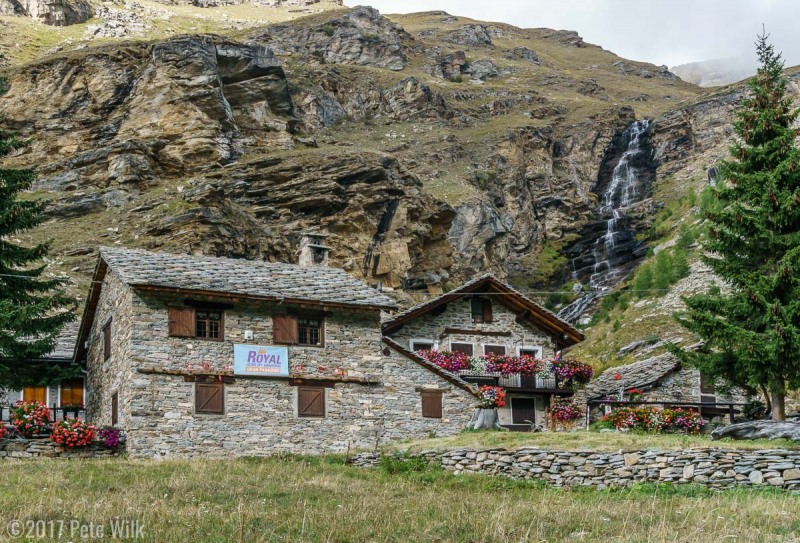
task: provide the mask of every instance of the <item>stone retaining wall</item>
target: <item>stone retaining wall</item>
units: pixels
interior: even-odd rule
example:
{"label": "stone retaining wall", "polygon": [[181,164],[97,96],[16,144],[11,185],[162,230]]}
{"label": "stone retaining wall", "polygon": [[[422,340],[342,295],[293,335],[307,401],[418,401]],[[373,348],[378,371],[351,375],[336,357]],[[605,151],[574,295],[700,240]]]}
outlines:
{"label": "stone retaining wall", "polygon": [[[688,483],[701,484],[717,490],[739,486],[771,486],[800,491],[800,450],[762,450],[752,451],[709,448],[680,450],[642,450],[623,452],[574,452],[554,451],[535,448],[524,448],[514,451],[500,449],[429,451],[412,454],[411,457],[421,457],[455,474],[474,473],[505,476],[516,479],[540,479],[556,486],[588,486],[600,489],[612,486],[629,486],[638,482],[661,483]],[[352,465],[370,467],[379,465],[381,453],[360,453],[352,459]]]}
{"label": "stone retaining wall", "polygon": [[124,451],[124,445],[114,449],[108,449],[100,444],[94,444],[89,447],[76,449],[68,451],[57,445],[48,438],[36,438],[32,439],[12,439],[0,441],[0,460],[32,458],[106,458],[117,456]]}

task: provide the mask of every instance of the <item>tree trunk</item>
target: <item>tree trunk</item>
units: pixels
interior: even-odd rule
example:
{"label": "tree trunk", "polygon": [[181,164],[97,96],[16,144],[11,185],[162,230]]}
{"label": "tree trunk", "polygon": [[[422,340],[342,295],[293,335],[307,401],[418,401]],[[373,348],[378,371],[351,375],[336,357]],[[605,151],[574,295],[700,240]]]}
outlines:
{"label": "tree trunk", "polygon": [[482,408],[478,408],[475,412],[469,424],[469,428],[475,430],[482,430],[480,429],[488,430],[500,428],[498,413],[496,408],[490,408],[486,409]]}
{"label": "tree trunk", "polygon": [[782,380],[777,380],[770,386],[771,400],[771,404],[772,408],[771,413],[771,417],[773,421],[785,421],[785,382]]}
{"label": "tree trunk", "polygon": [[760,385],[760,389],[764,399],[765,405],[765,418],[767,415],[771,416],[772,410],[772,405],[769,392],[766,386]]}

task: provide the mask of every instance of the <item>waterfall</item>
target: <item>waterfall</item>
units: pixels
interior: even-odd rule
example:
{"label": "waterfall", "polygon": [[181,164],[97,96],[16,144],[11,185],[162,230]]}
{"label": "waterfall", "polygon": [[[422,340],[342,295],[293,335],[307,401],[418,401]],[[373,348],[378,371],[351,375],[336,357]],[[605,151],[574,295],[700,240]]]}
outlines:
{"label": "waterfall", "polygon": [[651,151],[648,138],[649,120],[642,120],[631,123],[621,134],[625,147],[611,173],[609,182],[602,196],[597,213],[600,219],[599,232],[591,247],[590,253],[572,260],[573,278],[578,280],[581,275],[588,276],[590,291],[560,311],[558,316],[570,322],[577,321],[590,304],[600,296],[608,292],[631,268],[625,265],[633,260],[633,251],[639,246],[626,218],[626,210],[650,194],[643,194],[641,189],[643,172],[639,165],[648,163]]}

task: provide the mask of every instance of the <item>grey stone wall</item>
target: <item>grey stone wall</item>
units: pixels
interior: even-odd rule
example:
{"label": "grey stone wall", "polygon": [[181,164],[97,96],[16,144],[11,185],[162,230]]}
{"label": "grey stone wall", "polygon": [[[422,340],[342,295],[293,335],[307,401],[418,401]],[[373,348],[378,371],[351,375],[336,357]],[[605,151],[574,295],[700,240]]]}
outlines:
{"label": "grey stone wall", "polygon": [[[519,346],[534,347],[539,346],[543,348],[543,356],[547,359],[552,358],[555,352],[555,344],[552,337],[531,325],[516,323],[516,314],[494,299],[492,304],[493,314],[492,323],[472,323],[470,300],[458,300],[448,304],[446,309],[441,315],[426,314],[406,324],[399,330],[389,335],[406,348],[411,348],[409,341],[413,339],[430,339],[439,343],[438,350],[450,350],[450,343],[473,343],[475,356],[483,355],[483,344],[504,345],[508,354],[515,355]],[[465,330],[475,330],[474,334],[444,334],[447,327]],[[510,332],[511,336],[501,336],[481,335],[481,332]]]}
{"label": "grey stone wall", "polygon": [[[477,403],[475,396],[445,380],[402,355],[390,350],[390,354],[383,363],[384,400],[383,413],[384,425],[383,442],[412,437],[442,436],[453,435],[463,430],[473,415],[474,407]],[[443,395],[442,403],[443,411],[442,419],[428,418],[422,417],[421,389],[430,390],[441,390]]]}
{"label": "grey stone wall", "polygon": [[[184,300],[135,292],[109,277],[100,299],[97,318],[92,330],[88,356],[90,393],[89,414],[93,423],[110,424],[110,395],[113,390],[120,391],[119,424],[127,433],[127,451],[133,457],[255,456],[286,452],[309,454],[340,452],[355,448],[374,448],[380,443],[394,439],[453,434],[463,429],[472,413],[475,397],[397,353],[384,354],[377,311],[338,310],[325,317],[325,347],[289,346],[290,373],[335,379],[337,370],[346,370],[348,378],[364,379],[370,383],[338,382],[326,391],[326,416],[322,418],[297,417],[297,388],[287,380],[236,376],[225,387],[225,412],[221,415],[195,414],[194,383],[167,372],[189,373],[207,362],[213,371],[223,372],[233,365],[233,345],[237,343],[272,345],[272,315],[285,313],[285,305],[265,303],[236,302],[233,309],[225,309],[223,341],[169,337],[168,306]],[[419,387],[434,387],[445,390],[443,419],[422,419]],[[113,355],[107,363],[102,360],[102,326],[113,311],[114,317]],[[143,373],[138,370],[157,368],[161,373]],[[253,331],[253,339],[244,340],[245,331]]]}
{"label": "grey stone wall", "polygon": [[[585,486],[598,488],[631,486],[635,483],[651,483],[700,484],[716,489],[750,486],[769,486],[800,491],[800,450],[763,450],[753,451],[710,448],[678,450],[639,450],[624,452],[568,452],[530,448],[513,451],[499,448],[494,449],[467,449],[442,452],[428,451],[415,454],[456,474],[469,473],[504,476],[516,479],[542,480],[555,486]],[[351,460],[354,465],[368,467],[378,465],[382,453],[360,453]]]}
{"label": "grey stone wall", "polygon": [[40,458],[106,458],[119,455],[124,449],[124,445],[113,449],[108,449],[99,444],[94,444],[90,446],[71,450],[66,450],[53,442],[48,438],[0,440],[0,460]]}
{"label": "grey stone wall", "polygon": [[[86,403],[87,417],[95,424],[99,426],[111,424],[111,398],[114,393],[118,393],[119,426],[126,430],[130,427],[131,387],[134,375],[131,369],[131,358],[130,349],[132,329],[131,320],[133,301],[133,293],[119,278],[113,271],[110,269],[104,280],[94,319],[87,338],[86,363]],[[104,361],[103,328],[112,319],[111,340],[111,357]]]}

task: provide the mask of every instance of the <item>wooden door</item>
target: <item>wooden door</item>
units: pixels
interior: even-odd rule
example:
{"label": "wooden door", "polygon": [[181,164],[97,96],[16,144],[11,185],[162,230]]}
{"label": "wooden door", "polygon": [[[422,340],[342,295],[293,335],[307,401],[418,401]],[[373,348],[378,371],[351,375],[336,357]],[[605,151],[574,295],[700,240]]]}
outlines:
{"label": "wooden door", "polygon": [[27,402],[34,401],[44,403],[46,403],[47,399],[47,387],[41,386],[36,386],[34,387],[24,387],[23,392],[23,400]]}
{"label": "wooden door", "polygon": [[536,423],[536,406],[534,398],[511,398],[512,420],[513,424],[519,424]]}

